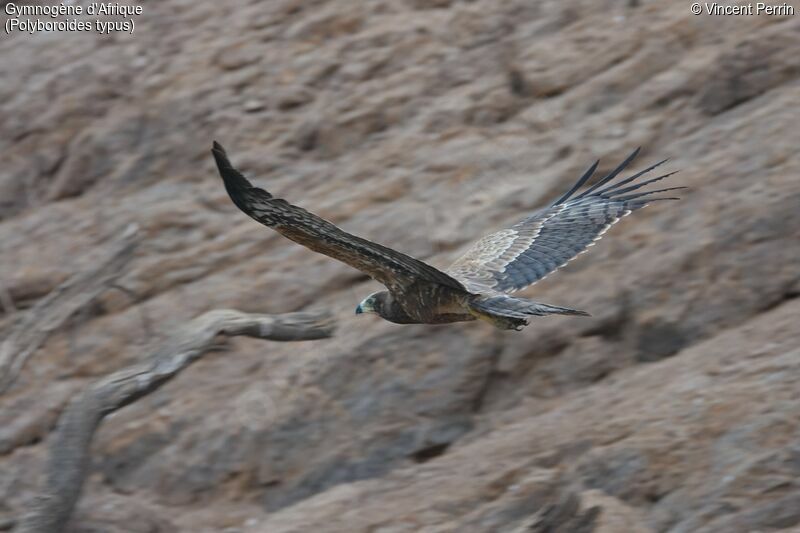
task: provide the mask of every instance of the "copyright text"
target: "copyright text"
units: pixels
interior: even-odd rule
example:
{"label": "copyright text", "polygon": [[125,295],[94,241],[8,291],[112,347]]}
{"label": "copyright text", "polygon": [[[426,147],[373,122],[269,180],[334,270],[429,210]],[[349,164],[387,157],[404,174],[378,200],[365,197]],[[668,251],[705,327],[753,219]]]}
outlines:
{"label": "copyright text", "polygon": [[740,4],[729,4],[717,2],[696,2],[691,4],[691,12],[695,15],[761,15],[790,16],[794,16],[794,7],[788,3],[776,4],[770,4],[765,2],[761,2]]}

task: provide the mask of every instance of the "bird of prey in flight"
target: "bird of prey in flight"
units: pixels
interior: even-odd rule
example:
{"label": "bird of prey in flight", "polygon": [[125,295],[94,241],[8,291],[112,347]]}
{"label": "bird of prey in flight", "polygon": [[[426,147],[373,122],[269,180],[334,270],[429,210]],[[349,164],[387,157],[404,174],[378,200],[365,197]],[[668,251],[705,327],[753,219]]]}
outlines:
{"label": "bird of prey in flight", "polygon": [[635,181],[666,161],[662,161],[624,179],[613,181],[638,154],[639,148],[607,175],[580,193],[575,195],[593,174],[599,162],[595,162],[569,191],[550,205],[539,210],[510,227],[483,237],[447,269],[441,270],[400,252],[346,232],[326,220],[252,185],[230,162],[223,147],[214,141],[212,152],[229,196],[237,207],[252,218],[311,250],[339,260],[369,275],[389,289],[368,295],[356,308],[356,313],[374,313],[388,321],[400,324],[424,323],[437,324],[484,319],[498,328],[521,330],[532,317],[552,314],[589,316],[587,312],[542,303],[510,295],[545,277],[585,250],[621,218],[653,201],[678,199],[655,195],[684,187],[673,187],[642,192],[639,188],[670,176],[675,172],[641,181]]}

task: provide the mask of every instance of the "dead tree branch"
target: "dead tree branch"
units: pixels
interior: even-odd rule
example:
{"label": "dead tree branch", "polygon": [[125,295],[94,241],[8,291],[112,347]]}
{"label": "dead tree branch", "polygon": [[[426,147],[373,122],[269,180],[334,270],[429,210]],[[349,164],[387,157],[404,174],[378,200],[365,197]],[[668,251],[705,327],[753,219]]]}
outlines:
{"label": "dead tree branch", "polygon": [[196,318],[179,331],[145,361],[117,371],[93,383],[72,399],[60,418],[51,444],[47,466],[45,486],[32,509],[23,519],[19,529],[20,533],[52,533],[62,531],[78,499],[90,465],[90,443],[103,417],[156,390],[210,350],[218,335],[234,336],[240,335],[277,341],[295,341],[325,338],[332,334],[333,322],[326,313],[294,313],[282,315],[249,314],[232,310],[214,310]]}
{"label": "dead tree branch", "polygon": [[57,287],[33,306],[27,313],[13,328],[9,335],[0,346],[0,395],[4,394],[11,386],[19,375],[29,357],[42,346],[49,336],[63,326],[68,319],[103,293],[119,276],[132,255],[137,243],[136,238],[137,230],[135,226],[130,226],[121,236],[119,242],[115,243],[110,254],[90,270],[76,274]]}

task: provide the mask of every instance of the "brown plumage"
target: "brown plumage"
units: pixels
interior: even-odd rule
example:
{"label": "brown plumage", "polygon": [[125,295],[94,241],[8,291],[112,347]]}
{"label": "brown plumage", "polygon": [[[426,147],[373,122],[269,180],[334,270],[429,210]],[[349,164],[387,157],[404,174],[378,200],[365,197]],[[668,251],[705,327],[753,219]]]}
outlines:
{"label": "brown plumage", "polygon": [[672,174],[667,174],[631,185],[635,180],[664,162],[658,163],[628,178],[609,184],[638,154],[638,149],[607,176],[577,196],[572,196],[591,177],[597,166],[597,162],[582,176],[571,190],[551,205],[534,213],[513,226],[482,238],[449,268],[442,271],[403,253],[345,232],[330,222],[252,185],[230,162],[223,147],[215,142],[212,151],[229,196],[240,209],[254,219],[274,229],[288,238],[312,250],[337,259],[365,273],[386,286],[388,290],[372,294],[360,303],[355,312],[373,312],[394,323],[444,323],[483,319],[502,329],[521,329],[531,316],[554,314],[588,315],[582,311],[540,303],[510,296],[512,292],[531,285],[584,251],[620,218],[652,201],[675,199],[650,195],[682,188],[676,187],[646,192],[633,192]]}

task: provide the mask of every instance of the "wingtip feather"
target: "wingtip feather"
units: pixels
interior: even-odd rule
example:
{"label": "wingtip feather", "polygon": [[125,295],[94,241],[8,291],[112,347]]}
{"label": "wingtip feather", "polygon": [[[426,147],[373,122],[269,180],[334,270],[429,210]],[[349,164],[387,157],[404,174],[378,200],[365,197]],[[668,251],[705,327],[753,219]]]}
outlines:
{"label": "wingtip feather", "polygon": [[224,157],[227,156],[226,151],[222,145],[215,140],[212,143],[212,154],[218,154]]}
{"label": "wingtip feather", "polygon": [[225,149],[217,141],[213,141],[211,152],[220,170],[223,168],[221,167],[233,168],[227,156]]}
{"label": "wingtip feather", "polygon": [[588,168],[571,189],[557,200],[555,201],[553,205],[560,205],[571,197],[576,191],[582,187],[589,178],[593,175],[597,168],[600,162],[599,158]]}
{"label": "wingtip feather", "polygon": [[252,184],[234,167],[230,161],[224,148],[217,141],[213,141],[212,148],[212,154],[215,160],[219,173],[225,184],[227,190],[232,199],[237,195],[237,191],[245,190],[251,188]]}
{"label": "wingtip feather", "polygon": [[597,190],[612,180],[628,166],[638,155],[642,147],[638,147],[623,161],[607,175],[601,179],[596,183],[581,193],[577,198],[583,198]]}

